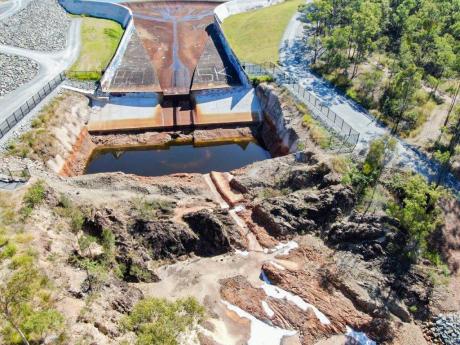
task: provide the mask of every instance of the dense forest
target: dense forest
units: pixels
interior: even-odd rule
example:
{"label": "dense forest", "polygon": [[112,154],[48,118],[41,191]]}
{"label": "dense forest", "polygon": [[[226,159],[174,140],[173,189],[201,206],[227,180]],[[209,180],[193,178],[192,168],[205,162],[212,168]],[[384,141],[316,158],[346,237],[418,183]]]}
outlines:
{"label": "dense forest", "polygon": [[[428,118],[433,109],[442,102],[448,103],[442,136],[436,143],[440,160],[446,160],[446,156],[453,155],[459,140],[460,112],[455,105],[460,89],[460,0],[315,0],[301,8],[309,24],[308,44],[311,48],[311,59],[315,70],[346,91],[349,96],[356,100],[389,125],[396,134],[408,135],[422,125]],[[446,96],[442,100],[439,95]]]}

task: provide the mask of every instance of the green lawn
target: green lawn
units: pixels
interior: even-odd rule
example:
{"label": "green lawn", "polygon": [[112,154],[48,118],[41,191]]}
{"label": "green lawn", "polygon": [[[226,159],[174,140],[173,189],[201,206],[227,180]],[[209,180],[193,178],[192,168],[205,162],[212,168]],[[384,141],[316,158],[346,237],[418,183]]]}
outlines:
{"label": "green lawn", "polygon": [[101,75],[100,71],[106,68],[111,59],[115,53],[124,31],[120,24],[114,21],[110,20],[88,17],[82,17],[82,24],[81,35],[82,45],[80,55],[77,61],[70,69],[68,74],[70,78],[85,79],[100,79]]}
{"label": "green lawn", "polygon": [[232,48],[241,60],[255,63],[272,62],[277,62],[279,58],[279,46],[284,32],[287,26],[289,21],[295,13],[299,5],[306,2],[303,0],[286,0],[284,3],[253,11],[232,16],[225,20],[223,24],[224,31]]}

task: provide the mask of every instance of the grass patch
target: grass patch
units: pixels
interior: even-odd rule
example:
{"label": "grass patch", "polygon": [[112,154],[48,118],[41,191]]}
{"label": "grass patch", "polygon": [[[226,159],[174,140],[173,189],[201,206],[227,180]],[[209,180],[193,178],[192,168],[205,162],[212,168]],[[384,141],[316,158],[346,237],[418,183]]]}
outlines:
{"label": "grass patch", "polygon": [[110,20],[88,17],[83,18],[81,35],[82,45],[81,51],[78,59],[68,72],[68,77],[83,80],[99,80],[101,77],[101,71],[105,69],[115,53],[124,31],[120,24],[114,21]]}
{"label": "grass patch", "polygon": [[310,136],[314,143],[318,145],[323,149],[330,148],[331,144],[331,134],[316,120],[309,114],[305,114],[302,119],[303,120],[302,125],[308,128]]}
{"label": "grass patch", "polygon": [[277,189],[268,187],[263,189],[258,192],[258,198],[262,199],[266,199],[273,198],[289,194],[289,190],[285,189]]}
{"label": "grass patch", "polygon": [[279,46],[284,32],[290,20],[297,10],[298,6],[304,3],[304,1],[298,0],[286,0],[284,3],[253,11],[235,15],[230,17],[224,21],[223,28],[231,46],[239,58],[246,61],[255,63],[272,62],[278,62],[279,58]]}
{"label": "grass patch", "polygon": [[164,216],[172,215],[174,213],[175,203],[165,200],[156,199],[152,200],[148,200],[144,198],[134,198],[132,201],[133,210],[136,216],[144,221],[148,221],[163,217]]}

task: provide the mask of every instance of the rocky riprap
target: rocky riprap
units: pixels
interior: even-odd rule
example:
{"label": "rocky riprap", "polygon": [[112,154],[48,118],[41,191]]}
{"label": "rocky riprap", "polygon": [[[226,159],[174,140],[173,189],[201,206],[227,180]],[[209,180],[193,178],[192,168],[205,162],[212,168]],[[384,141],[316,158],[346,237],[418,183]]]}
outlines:
{"label": "rocky riprap", "polygon": [[84,90],[93,92],[97,89],[98,83],[97,81],[89,81],[91,80],[86,81],[80,80],[67,79],[64,81],[64,85]]}
{"label": "rocky riprap", "polygon": [[14,15],[7,18],[0,22],[0,44],[41,51],[58,51],[66,48],[67,34],[70,24],[70,20],[63,8],[58,4],[56,0],[34,0],[23,9]]}
{"label": "rocky riprap", "polygon": [[460,345],[460,313],[451,313],[453,314],[439,315],[434,322],[431,327],[432,333],[446,345]]}
{"label": "rocky riprap", "polygon": [[13,91],[33,79],[39,70],[39,65],[34,61],[24,57],[4,54],[0,52],[0,97],[5,95]]}

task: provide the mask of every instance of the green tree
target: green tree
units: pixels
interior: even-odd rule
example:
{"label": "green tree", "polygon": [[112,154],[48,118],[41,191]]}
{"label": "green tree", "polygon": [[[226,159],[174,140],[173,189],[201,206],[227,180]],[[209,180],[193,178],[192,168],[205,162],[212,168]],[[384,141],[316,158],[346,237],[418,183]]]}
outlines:
{"label": "green tree", "polygon": [[367,176],[372,186],[372,194],[369,200],[365,213],[369,210],[375,195],[377,187],[377,183],[380,179],[386,165],[390,162],[393,157],[396,150],[397,145],[397,141],[392,136],[386,135],[382,137],[371,142],[369,151],[366,158],[362,168],[363,174]]}
{"label": "green tree", "polygon": [[[392,159],[396,150],[397,142],[394,138],[388,135],[386,135],[371,141],[369,150],[363,163],[360,169],[354,168],[345,179],[345,182],[349,181],[354,187],[359,198],[362,197],[366,189],[370,186],[374,187],[370,203],[371,203],[375,193],[377,183],[379,180],[383,172],[385,167]],[[370,204],[368,206],[369,209]]]}
{"label": "green tree", "polygon": [[439,200],[443,193],[435,186],[428,183],[424,178],[419,175],[414,175],[409,177],[405,176],[396,178],[393,182],[393,189],[399,201],[390,203],[388,209],[389,214],[399,220],[402,228],[408,232],[409,240],[407,247],[409,257],[416,261],[422,256],[428,256],[430,249],[427,240],[430,235],[442,222],[441,216],[441,211],[438,205]]}
{"label": "green tree", "polygon": [[361,75],[360,80],[360,86],[359,90],[364,100],[367,100],[368,106],[374,102],[374,98],[375,92],[378,86],[381,82],[383,77],[383,72],[380,70],[375,68],[365,72]]}
{"label": "green tree", "polygon": [[346,49],[348,46],[350,38],[351,29],[350,25],[346,27],[338,27],[332,30],[330,34],[323,37],[322,40],[322,44],[325,48],[325,52],[323,55],[325,66],[328,71],[332,71],[338,69],[347,69],[350,63],[350,62],[346,54]]}
{"label": "green tree", "polygon": [[316,64],[317,60],[320,56],[323,49],[321,42],[321,37],[326,33],[327,29],[327,22],[331,15],[332,11],[332,6],[329,1],[321,0],[316,0],[312,2],[303,6],[301,10],[305,15],[306,19],[312,24],[313,28],[313,35],[310,36],[308,40],[309,45],[313,51],[313,56],[312,63]]}
{"label": "green tree", "polygon": [[368,55],[376,49],[376,43],[378,35],[380,32],[380,24],[382,15],[380,6],[376,3],[368,0],[360,3],[358,11],[354,12],[352,16],[350,45],[348,57],[353,64],[353,69],[351,79],[355,78],[357,74],[359,64],[365,61]]}
{"label": "green tree", "polygon": [[394,75],[393,79],[384,94],[381,100],[381,106],[384,114],[392,118],[395,124],[393,129],[394,133],[398,131],[398,127],[400,123],[405,117],[407,111],[416,104],[416,100],[415,96],[416,92],[420,87],[421,79],[421,72],[414,64],[410,64],[408,67],[401,70]]}

